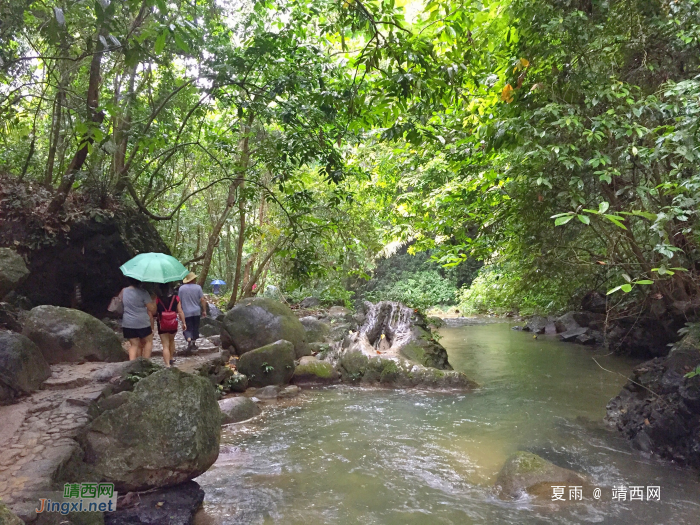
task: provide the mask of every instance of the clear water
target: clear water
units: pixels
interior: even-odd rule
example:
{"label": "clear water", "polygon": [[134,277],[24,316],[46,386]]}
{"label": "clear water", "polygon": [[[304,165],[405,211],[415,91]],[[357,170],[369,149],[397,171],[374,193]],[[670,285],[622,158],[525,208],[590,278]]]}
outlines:
{"label": "clear water", "polygon": [[[442,329],[441,333],[452,364],[484,386],[469,395],[342,387],[308,391],[289,405],[272,408],[255,421],[227,427],[223,435],[222,452],[216,464],[197,480],[206,492],[205,509],[212,522],[223,524],[460,524],[567,524],[590,523],[639,524],[700,524],[700,484],[697,474],[641,455],[601,424],[606,402],[618,392],[636,362],[597,353],[598,366],[590,349],[510,330],[506,323]],[[587,473],[602,490],[600,502],[588,495],[582,503],[537,503],[529,500],[501,501],[491,487],[506,458],[516,450],[531,450],[560,465]],[[613,485],[661,486],[661,502],[612,502]]]}

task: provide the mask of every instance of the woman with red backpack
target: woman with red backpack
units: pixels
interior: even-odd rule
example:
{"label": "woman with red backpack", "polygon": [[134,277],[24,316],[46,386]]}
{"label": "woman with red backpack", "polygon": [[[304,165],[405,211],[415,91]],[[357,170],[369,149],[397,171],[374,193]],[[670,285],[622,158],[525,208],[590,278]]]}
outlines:
{"label": "woman with red backpack", "polygon": [[175,335],[178,329],[178,317],[185,331],[186,325],[184,313],[181,306],[179,297],[172,289],[168,283],[159,285],[159,293],[156,300],[157,306],[157,317],[158,331],[162,344],[163,357],[166,367],[168,367],[174,364],[175,348]]}

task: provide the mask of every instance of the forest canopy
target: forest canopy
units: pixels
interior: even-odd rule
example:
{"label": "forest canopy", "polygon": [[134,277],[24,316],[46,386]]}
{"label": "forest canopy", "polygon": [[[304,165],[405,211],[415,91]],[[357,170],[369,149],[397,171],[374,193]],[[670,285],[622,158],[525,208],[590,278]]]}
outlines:
{"label": "forest canopy", "polygon": [[[465,310],[560,310],[592,289],[607,293],[621,307],[659,302],[679,308],[698,299],[700,55],[700,0],[329,1],[137,0],[22,0],[0,3],[0,175],[40,187],[51,196],[35,213],[48,219],[66,214],[66,203],[79,194],[98,210],[127,204],[153,220],[175,256],[196,268],[202,285],[215,276],[228,282],[229,305],[272,284],[297,297],[314,293],[328,302],[348,302],[370,292],[370,299],[402,297],[413,306],[460,303]],[[382,259],[398,249],[429,254],[411,269],[421,275],[369,287],[366,282]],[[412,300],[418,282],[430,284]]]}

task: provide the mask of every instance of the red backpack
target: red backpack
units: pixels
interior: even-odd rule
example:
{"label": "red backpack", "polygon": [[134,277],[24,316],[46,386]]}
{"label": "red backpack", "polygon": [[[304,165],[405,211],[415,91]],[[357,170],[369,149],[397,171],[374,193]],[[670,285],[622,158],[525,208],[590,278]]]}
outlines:
{"label": "red backpack", "polygon": [[177,331],[178,327],[178,316],[176,311],[172,311],[173,304],[175,300],[175,296],[173,296],[170,304],[168,308],[165,308],[165,304],[160,301],[160,297],[156,299],[163,307],[166,310],[160,314],[160,329],[163,331]]}

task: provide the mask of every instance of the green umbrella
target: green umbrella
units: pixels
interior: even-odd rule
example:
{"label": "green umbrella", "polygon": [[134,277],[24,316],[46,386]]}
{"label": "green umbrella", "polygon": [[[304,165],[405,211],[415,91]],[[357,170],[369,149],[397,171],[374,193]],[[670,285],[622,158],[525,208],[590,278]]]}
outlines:
{"label": "green umbrella", "polygon": [[131,259],[121,266],[120,269],[124,275],[145,282],[164,283],[181,280],[190,272],[174,257],[160,253],[142,253]]}

